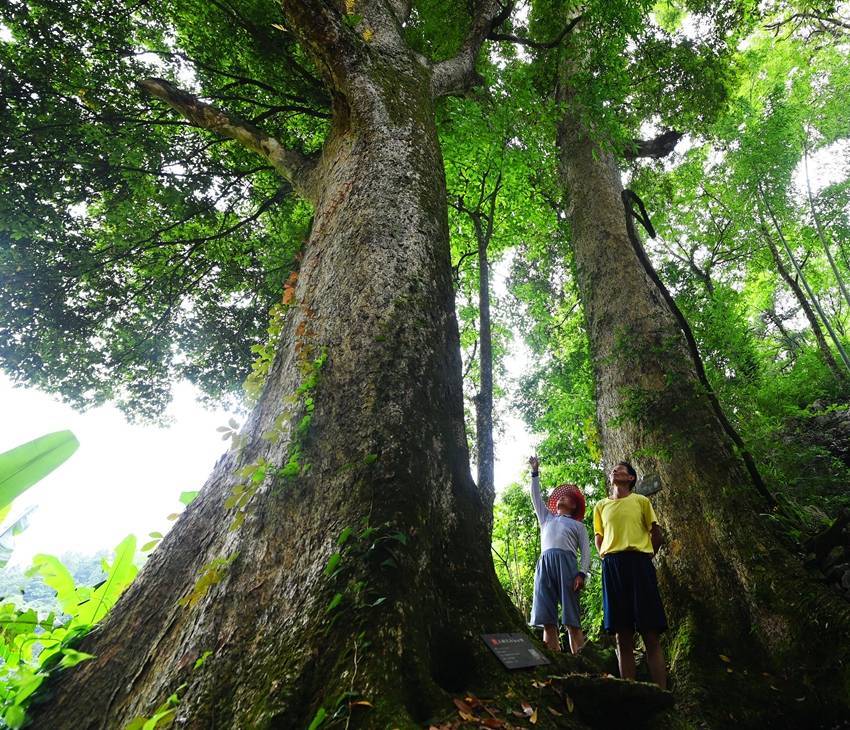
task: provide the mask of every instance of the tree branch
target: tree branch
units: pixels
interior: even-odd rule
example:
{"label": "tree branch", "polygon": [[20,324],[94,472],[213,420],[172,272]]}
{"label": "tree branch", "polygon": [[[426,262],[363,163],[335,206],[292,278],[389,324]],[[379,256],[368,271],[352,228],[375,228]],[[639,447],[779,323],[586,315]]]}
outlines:
{"label": "tree branch", "polygon": [[148,93],[164,101],[176,111],[184,116],[195,126],[212,131],[223,137],[232,139],[267,160],[278,173],[290,182],[295,190],[305,199],[313,201],[314,195],[311,182],[312,172],[316,164],[316,160],[297,151],[286,148],[276,139],[268,135],[252,124],[201,101],[193,95],[179,89],[164,79],[150,78],[138,82],[139,87]]}
{"label": "tree branch", "polygon": [[583,16],[579,15],[570,20],[566,27],[551,41],[547,42],[542,42],[520,37],[512,34],[497,33],[492,31],[488,34],[487,38],[491,40],[504,41],[515,43],[537,49],[550,49],[558,46],[580,21]]}
{"label": "tree branch", "polygon": [[460,95],[482,82],[482,78],[475,70],[475,61],[482,44],[493,28],[497,27],[509,17],[513,9],[513,1],[503,6],[496,0],[482,0],[478,4],[478,9],[473,18],[468,34],[458,53],[452,58],[434,64],[432,68],[432,92],[435,97],[447,95]]}
{"label": "tree branch", "polygon": [[413,0],[388,0],[389,5],[399,24],[402,25],[407,22],[411,13],[413,4]]}
{"label": "tree branch", "polygon": [[624,152],[624,157],[629,160],[632,160],[643,157],[649,157],[655,159],[660,159],[672,153],[676,145],[683,137],[684,133],[673,130],[669,130],[654,138],[649,140],[634,140],[632,143],[632,149]]}

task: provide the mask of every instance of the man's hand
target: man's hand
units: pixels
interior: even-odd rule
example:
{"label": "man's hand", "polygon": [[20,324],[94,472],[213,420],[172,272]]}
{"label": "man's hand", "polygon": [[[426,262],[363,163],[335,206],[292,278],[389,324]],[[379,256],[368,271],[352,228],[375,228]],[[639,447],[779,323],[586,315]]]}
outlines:
{"label": "man's hand", "polygon": [[659,549],[664,543],[664,538],[659,524],[654,522],[650,530],[650,537],[653,550],[653,554],[657,554]]}
{"label": "man's hand", "polygon": [[539,459],[536,455],[530,457],[528,461],[530,468],[531,466],[532,473],[537,473],[539,470]]}
{"label": "man's hand", "polygon": [[585,584],[585,577],[583,574],[579,574],[574,578],[573,585],[573,592],[579,592],[584,588]]}

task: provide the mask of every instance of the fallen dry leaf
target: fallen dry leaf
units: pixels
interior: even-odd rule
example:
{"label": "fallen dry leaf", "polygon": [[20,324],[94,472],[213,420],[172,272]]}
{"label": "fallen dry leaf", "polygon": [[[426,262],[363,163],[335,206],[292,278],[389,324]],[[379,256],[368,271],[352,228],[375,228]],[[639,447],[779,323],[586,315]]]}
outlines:
{"label": "fallen dry leaf", "polygon": [[558,711],[554,708],[550,706],[547,706],[547,710],[553,715],[558,717],[562,717],[564,714]]}
{"label": "fallen dry leaf", "polygon": [[472,714],[472,708],[464,701],[458,698],[454,698],[453,702],[459,711],[469,713],[467,714]]}
{"label": "fallen dry leaf", "polygon": [[570,696],[569,695],[565,695],[565,704],[570,714],[574,711],[574,702]]}
{"label": "fallen dry leaf", "polygon": [[536,724],[538,720],[538,716],[537,709],[535,709],[529,719],[529,720],[531,724]]}
{"label": "fallen dry leaf", "polygon": [[364,700],[358,700],[349,703],[351,707],[359,706],[364,707],[373,707],[372,703],[368,701]]}
{"label": "fallen dry leaf", "polygon": [[729,657],[722,654],[720,654],[719,657],[721,660],[727,663],[731,663],[731,659]]}
{"label": "fallen dry leaf", "polygon": [[532,706],[526,701],[522,701],[521,704],[522,709],[525,715],[529,717],[533,714],[534,710]]}

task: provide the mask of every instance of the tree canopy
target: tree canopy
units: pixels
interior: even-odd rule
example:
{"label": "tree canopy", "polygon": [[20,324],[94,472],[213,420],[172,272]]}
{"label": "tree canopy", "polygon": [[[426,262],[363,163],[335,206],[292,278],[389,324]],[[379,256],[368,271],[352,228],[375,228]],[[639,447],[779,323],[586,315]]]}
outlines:
{"label": "tree canopy", "polygon": [[[705,366],[694,399],[710,391],[740,437],[729,459],[749,448],[771,500],[759,513],[748,486],[722,494],[751,520],[765,520],[782,549],[797,556],[842,507],[850,506],[848,434],[850,278],[850,126],[845,109],[850,83],[850,20],[845,3],[802,0],[649,0],[527,1],[285,0],[281,3],[175,0],[154,4],[7,0],[0,10],[0,137],[0,366],[15,379],[57,393],[80,409],[111,400],[131,418],[160,419],[175,381],[188,378],[209,399],[256,407],[197,501],[154,554],[169,585],[143,571],[132,600],[162,591],[160,619],[184,639],[195,636],[190,610],[204,610],[209,642],[229,609],[207,599],[230,574],[238,591],[300,591],[301,614],[253,615],[264,627],[268,664],[284,657],[307,684],[278,697],[268,674],[250,675],[258,697],[227,709],[274,724],[289,712],[319,728],[333,703],[335,722],[350,721],[362,696],[353,686],[330,701],[327,679],[375,639],[369,610],[398,601],[387,636],[410,628],[412,592],[432,596],[410,650],[418,662],[403,693],[387,680],[408,657],[388,644],[371,655],[388,664],[368,675],[418,718],[465,685],[480,658],[452,622],[476,636],[494,620],[520,622],[515,611],[464,551],[485,561],[491,526],[496,573],[516,607],[526,610],[539,542],[527,495],[517,484],[506,490],[489,521],[490,500],[468,477],[467,442],[478,460],[494,422],[472,414],[493,400],[497,442],[501,414],[515,408],[539,440],[545,487],[575,481],[593,502],[603,497],[612,423],[601,417],[604,359],[619,358],[622,373],[654,358],[664,364],[655,395],[687,392],[681,373]],[[563,172],[578,144],[619,197],[621,181],[645,207],[646,249],[662,288],[647,276],[595,279],[576,244],[596,224],[596,259],[630,213],[619,204],[578,232],[591,181]],[[666,289],[693,332],[698,357],[683,364],[682,333],[629,347],[621,323],[592,319],[588,290],[600,300],[640,286],[664,313]],[[198,718],[211,711],[176,639],[156,681],[116,703],[124,718],[177,681]],[[340,626],[307,626],[308,617],[331,615],[343,605],[356,629],[340,637],[340,656],[309,656]],[[836,595],[850,597],[850,566],[815,555],[808,569]],[[646,400],[679,444],[694,443],[672,403]],[[507,379],[506,359],[521,340],[531,356],[516,384]],[[668,487],[676,518],[705,520],[698,506]],[[236,649],[217,679],[247,671],[253,656]],[[592,634],[599,630],[598,585],[584,596]],[[600,358],[598,328],[618,333],[619,349]],[[754,558],[728,533],[744,583]],[[685,617],[673,642],[686,663],[691,617]],[[507,271],[506,290],[496,296],[487,274]],[[129,601],[114,626],[132,625],[138,604]],[[127,646],[102,656],[117,662],[137,652]],[[444,569],[465,586],[463,594],[440,578]],[[423,563],[403,553],[417,539]],[[280,526],[303,525],[300,543]],[[467,412],[462,434],[460,374]],[[285,557],[287,575],[267,555]],[[384,706],[374,723],[396,717]]]}

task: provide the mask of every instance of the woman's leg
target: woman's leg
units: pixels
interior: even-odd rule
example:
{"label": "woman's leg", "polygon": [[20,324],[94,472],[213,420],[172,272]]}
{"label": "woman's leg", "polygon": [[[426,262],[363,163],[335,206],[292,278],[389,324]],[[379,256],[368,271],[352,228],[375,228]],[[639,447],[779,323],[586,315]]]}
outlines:
{"label": "woman's leg", "polygon": [[654,631],[641,632],[646,649],[646,656],[651,678],[661,689],[667,689],[667,684],[666,669],[664,661],[663,651],[660,644],[658,633]]}
{"label": "woman's leg", "polygon": [[580,627],[572,626],[567,626],[570,647],[572,654],[578,654],[585,644],[585,638],[582,630]]}
{"label": "woman's leg", "polygon": [[636,675],[635,659],[634,654],[634,631],[630,628],[625,630],[616,631],[617,654],[621,678],[634,680]]}
{"label": "woman's leg", "polygon": [[560,652],[561,650],[557,624],[544,624],[543,631],[543,639],[546,646],[553,652]]}

